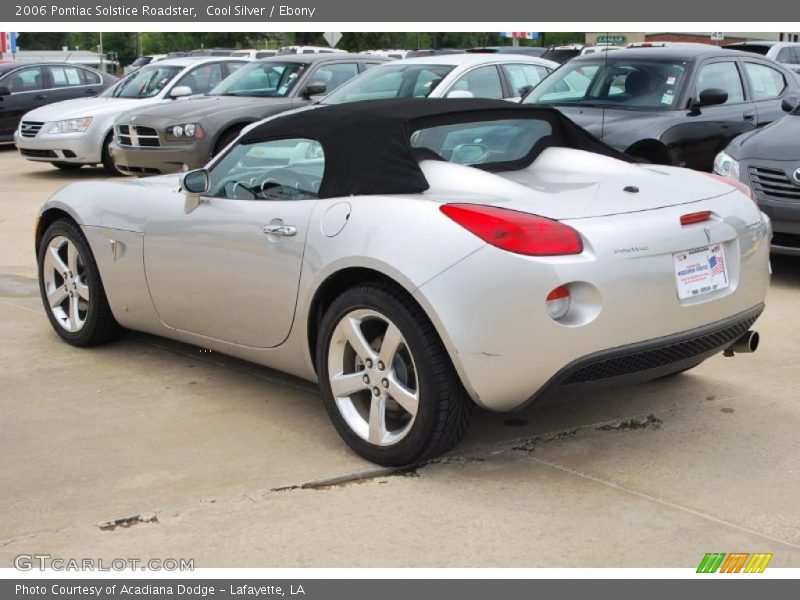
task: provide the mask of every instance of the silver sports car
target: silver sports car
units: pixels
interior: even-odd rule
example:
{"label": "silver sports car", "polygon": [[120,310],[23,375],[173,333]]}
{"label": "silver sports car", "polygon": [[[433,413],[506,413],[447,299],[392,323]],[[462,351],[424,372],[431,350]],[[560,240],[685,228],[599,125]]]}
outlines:
{"label": "silver sports car", "polygon": [[327,411],[340,435],[360,456],[385,465],[409,465],[450,449],[464,433],[473,404],[500,411],[515,410],[551,392],[582,386],[652,379],[691,368],[714,354],[753,351],[759,339],[750,327],[762,311],[769,280],[770,222],[745,193],[708,175],[678,168],[637,164],[603,144],[553,109],[474,99],[375,101],[300,109],[253,125],[203,170],[131,181],[80,182],[65,187],[44,204],[35,231],[42,299],[53,328],[66,342],[83,347],[113,340],[125,328],[170,337],[320,382]]}

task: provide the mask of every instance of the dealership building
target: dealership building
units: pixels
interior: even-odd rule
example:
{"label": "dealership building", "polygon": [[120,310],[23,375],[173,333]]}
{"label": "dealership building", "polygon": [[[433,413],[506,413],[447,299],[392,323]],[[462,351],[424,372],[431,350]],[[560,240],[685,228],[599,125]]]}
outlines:
{"label": "dealership building", "polygon": [[748,41],[783,41],[796,42],[800,41],[800,33],[795,32],[658,32],[588,32],[585,37],[585,44],[601,44],[624,45],[631,43],[654,42],[682,42],[705,43],[717,45]]}

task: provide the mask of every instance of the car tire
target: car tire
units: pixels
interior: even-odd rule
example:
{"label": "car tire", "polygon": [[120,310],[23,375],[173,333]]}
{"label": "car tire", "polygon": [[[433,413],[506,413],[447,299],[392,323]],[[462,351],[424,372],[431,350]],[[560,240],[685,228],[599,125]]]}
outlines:
{"label": "car tire", "polygon": [[84,165],[80,164],[61,162],[51,162],[52,166],[64,171],[75,171],[79,169]]}
{"label": "car tire", "polygon": [[213,149],[211,157],[212,158],[217,155],[239,136],[239,135],[243,127],[235,127],[223,133],[217,141]]}
{"label": "car tire", "polygon": [[[442,454],[456,445],[466,431],[473,405],[461,382],[435,329],[420,307],[402,290],[384,283],[365,283],[348,289],[332,302],[321,321],[315,359],[325,407],[338,433],[359,456],[380,465],[397,467],[413,465]],[[386,347],[386,354],[381,353],[388,338],[395,340]],[[390,357],[385,364],[379,358]],[[358,342],[352,343],[354,332]]]}
{"label": "car tire", "polygon": [[94,346],[117,339],[124,331],[115,319],[110,309],[98,269],[89,245],[79,228],[72,220],[60,219],[51,224],[44,233],[37,253],[38,275],[41,298],[50,323],[58,335],[69,344],[76,346]]}
{"label": "car tire", "polygon": [[101,152],[101,161],[106,174],[120,176],[125,174],[117,169],[116,164],[110,150],[110,146],[113,140],[113,131],[108,134],[104,140]]}
{"label": "car tire", "polygon": [[673,164],[672,160],[666,148],[652,147],[640,147],[625,151],[635,159],[644,164],[672,166]]}

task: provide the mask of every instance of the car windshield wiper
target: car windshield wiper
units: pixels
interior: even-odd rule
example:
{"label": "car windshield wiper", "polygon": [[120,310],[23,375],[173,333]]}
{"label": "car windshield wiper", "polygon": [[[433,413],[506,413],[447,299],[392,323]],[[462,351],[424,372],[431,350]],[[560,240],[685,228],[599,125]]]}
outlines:
{"label": "car windshield wiper", "polygon": [[263,97],[283,97],[273,92],[244,91],[236,92],[238,91],[229,91],[219,94],[215,94],[213,95],[230,96],[240,96]]}
{"label": "car windshield wiper", "polygon": [[574,102],[564,101],[562,102],[556,101],[552,102],[530,103],[531,104],[537,104],[547,106],[574,107],[591,107],[595,108],[604,106],[593,103],[583,102]]}

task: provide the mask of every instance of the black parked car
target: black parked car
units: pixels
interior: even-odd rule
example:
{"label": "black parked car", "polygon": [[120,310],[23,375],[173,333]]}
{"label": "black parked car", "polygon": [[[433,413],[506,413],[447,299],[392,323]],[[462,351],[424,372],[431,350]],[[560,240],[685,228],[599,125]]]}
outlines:
{"label": "black parked car", "polygon": [[669,47],[618,50],[577,57],[553,73],[524,98],[523,102],[555,106],[573,120],[615,148],[652,163],[676,165],[707,171],[711,171],[715,156],[737,135],[767,124],[783,116],[782,99],[800,93],[797,80],[792,73],[777,63],[753,54],[700,45],[677,45]]}
{"label": "black parked car", "polygon": [[790,113],[781,119],[761,129],[741,135],[732,141],[725,150],[718,155],[714,164],[715,173],[729,177],[735,177],[750,186],[760,207],[772,220],[773,230],[772,249],[774,253],[800,255],[800,104],[791,107],[792,100],[787,100],[785,108],[792,109]]}
{"label": "black parked car", "polygon": [[31,110],[47,104],[64,100],[97,95],[118,80],[112,75],[84,66],[66,63],[10,63],[0,65],[0,143],[13,143],[13,135],[23,115]]}

